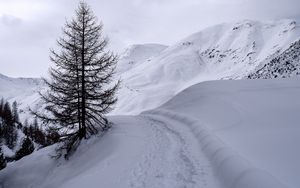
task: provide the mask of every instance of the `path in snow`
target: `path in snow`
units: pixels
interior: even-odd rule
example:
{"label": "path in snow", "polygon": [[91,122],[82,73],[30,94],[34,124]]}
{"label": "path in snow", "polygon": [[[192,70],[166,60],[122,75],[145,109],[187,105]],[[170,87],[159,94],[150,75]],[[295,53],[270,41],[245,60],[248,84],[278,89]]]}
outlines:
{"label": "path in snow", "polygon": [[216,184],[217,180],[213,174],[210,163],[203,154],[196,137],[187,124],[165,116],[150,114],[145,114],[137,116],[120,116],[110,117],[115,124],[110,131],[102,137],[94,137],[89,140],[83,142],[77,150],[75,155],[68,161],[61,160],[55,161],[48,156],[53,153],[54,147],[48,147],[40,150],[24,158],[17,162],[11,164],[0,173],[0,188],[2,184],[6,188],[50,188],[54,187],[61,188],[103,187],[116,188],[219,188]]}
{"label": "path in snow", "polygon": [[152,115],[143,115],[138,117],[144,120],[145,125],[152,136],[149,137],[147,141],[147,150],[140,159],[133,171],[132,177],[129,181],[129,187],[144,188],[150,187],[153,188],[157,187],[162,188],[166,187],[167,188],[190,188],[194,187],[209,188],[214,188],[218,187],[212,171],[210,164],[203,154],[195,136],[187,126],[177,121],[162,116]]}

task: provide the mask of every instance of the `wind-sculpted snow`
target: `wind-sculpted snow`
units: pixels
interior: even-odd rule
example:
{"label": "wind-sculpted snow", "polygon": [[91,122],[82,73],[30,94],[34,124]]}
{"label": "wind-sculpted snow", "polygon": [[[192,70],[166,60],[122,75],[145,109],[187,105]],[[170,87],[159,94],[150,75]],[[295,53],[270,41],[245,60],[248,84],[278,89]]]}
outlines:
{"label": "wind-sculpted snow", "polygon": [[[201,139],[203,150],[211,161],[215,168],[219,178],[226,184],[234,187],[276,187],[278,181],[281,182],[278,186],[282,184],[287,185],[287,187],[296,188],[300,186],[300,182],[298,174],[300,174],[300,165],[298,161],[300,154],[297,148],[300,143],[300,130],[299,126],[300,118],[298,114],[300,110],[300,102],[298,99],[300,95],[300,78],[286,79],[258,80],[212,81],[206,82],[194,85],[181,92],[166,103],[154,111],[161,114],[165,111],[172,112],[169,119],[182,119],[185,125],[192,125],[193,130]],[[206,130],[203,130],[203,125],[205,125]]]}

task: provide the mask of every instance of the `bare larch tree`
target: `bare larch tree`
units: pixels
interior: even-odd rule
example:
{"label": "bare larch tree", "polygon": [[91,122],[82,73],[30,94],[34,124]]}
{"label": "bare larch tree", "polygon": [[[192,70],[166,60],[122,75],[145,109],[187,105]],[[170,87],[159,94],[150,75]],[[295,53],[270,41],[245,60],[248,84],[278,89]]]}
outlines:
{"label": "bare larch tree", "polygon": [[46,113],[33,112],[42,122],[58,129],[61,134],[61,140],[64,141],[64,149],[66,149],[66,157],[77,147],[81,140],[106,129],[110,126],[104,115],[111,111],[113,106],[117,102],[116,93],[120,81],[114,82],[113,77],[117,61],[117,57],[111,52],[106,49],[108,43],[107,38],[103,37],[102,30],[103,26],[97,19],[88,5],[84,2],[80,2],[78,9],[76,11],[76,16],[70,21],[66,23],[63,29],[63,36],[57,42],[58,46],[57,50],[51,50],[50,60],[55,64],[49,69],[50,79],[44,79],[44,81],[49,88],[47,92],[40,93],[43,100],[46,104]]}

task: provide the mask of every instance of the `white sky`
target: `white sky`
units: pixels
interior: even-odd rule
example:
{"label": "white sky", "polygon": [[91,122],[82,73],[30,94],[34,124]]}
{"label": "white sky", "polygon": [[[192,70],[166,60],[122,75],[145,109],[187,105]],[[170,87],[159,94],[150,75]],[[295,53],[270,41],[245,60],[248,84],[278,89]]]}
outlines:
{"label": "white sky", "polygon": [[[287,18],[300,18],[300,0],[86,0],[91,6],[97,16],[104,24],[105,33],[110,39],[110,48],[117,52],[121,52],[127,45],[138,43],[154,43],[171,44],[185,37],[206,27],[223,22],[227,22],[245,19],[264,20]],[[10,76],[17,77],[34,77],[45,76],[50,63],[49,58],[49,48],[55,47],[55,41],[61,33],[61,28],[67,19],[71,18],[77,6],[78,0],[0,0],[0,73]]]}

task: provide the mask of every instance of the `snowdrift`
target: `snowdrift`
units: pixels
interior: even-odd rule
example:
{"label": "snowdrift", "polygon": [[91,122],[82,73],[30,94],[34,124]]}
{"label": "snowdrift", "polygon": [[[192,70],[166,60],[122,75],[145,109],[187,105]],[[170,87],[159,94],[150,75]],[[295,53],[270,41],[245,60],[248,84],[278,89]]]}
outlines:
{"label": "snowdrift", "polygon": [[300,100],[297,99],[300,95],[300,78],[294,78],[292,79],[256,80],[224,81],[213,81],[201,83],[193,86],[180,93],[161,107],[151,112],[165,115],[183,122],[191,127],[193,131],[198,137],[203,150],[211,161],[220,180],[228,187],[244,188],[273,187],[300,187],[300,182],[299,178],[300,170],[300,166],[299,162],[300,153],[298,149],[300,142],[300,128],[299,126],[300,118],[298,114],[300,110]]}

